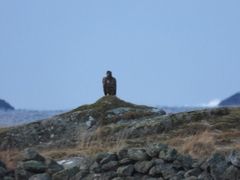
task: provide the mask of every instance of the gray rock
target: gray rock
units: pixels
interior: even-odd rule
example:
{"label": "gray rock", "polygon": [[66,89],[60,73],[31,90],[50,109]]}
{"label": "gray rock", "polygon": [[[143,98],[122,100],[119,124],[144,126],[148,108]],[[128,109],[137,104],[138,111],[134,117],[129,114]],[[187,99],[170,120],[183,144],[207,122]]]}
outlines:
{"label": "gray rock", "polygon": [[117,155],[116,153],[110,153],[112,154],[108,154],[108,156],[102,159],[99,164],[102,165],[103,165],[110,162],[111,161],[117,161],[118,160]]}
{"label": "gray rock", "polygon": [[50,161],[47,167],[47,172],[52,175],[53,174],[60,171],[64,169],[64,167],[56,162],[57,161],[51,160]]}
{"label": "gray rock", "polygon": [[192,169],[186,172],[184,175],[185,178],[188,178],[193,176],[197,178],[202,172],[200,168],[194,168],[196,169]]}
{"label": "gray rock", "polygon": [[146,149],[147,154],[152,157],[158,157],[160,152],[161,151],[167,149],[168,149],[167,145],[160,143],[153,143],[149,145]]}
{"label": "gray rock", "polygon": [[133,172],[134,168],[132,164],[129,165],[123,166],[122,166],[117,169],[117,175],[121,177],[131,176]]}
{"label": "gray rock", "polygon": [[182,163],[180,161],[176,160],[173,162],[173,167],[178,170],[180,170],[184,167],[182,167]]}
{"label": "gray rock", "polygon": [[106,171],[102,169],[100,165],[96,162],[94,163],[90,166],[90,172],[93,173],[101,173]]}
{"label": "gray rock", "polygon": [[154,164],[156,162],[152,161],[139,161],[134,164],[134,169],[138,172],[143,173],[147,173]]}
{"label": "gray rock", "polygon": [[138,161],[145,161],[150,159],[150,156],[147,154],[145,149],[139,148],[132,148],[128,150],[128,154],[131,159]]}
{"label": "gray rock", "polygon": [[215,164],[219,164],[220,162],[225,161],[225,157],[222,155],[218,153],[215,153],[213,154],[206,159],[201,165],[200,167],[202,167],[200,168],[206,171],[210,171],[210,168],[209,170],[210,166],[211,166]]}
{"label": "gray rock", "polygon": [[198,180],[198,178],[194,176],[190,176],[190,177],[185,178],[185,180]]}
{"label": "gray rock", "polygon": [[235,150],[233,151],[232,151],[229,157],[228,157],[232,164],[238,167],[240,167],[240,153],[239,153]]}
{"label": "gray rock", "polygon": [[127,165],[135,163],[133,162],[135,161],[129,158],[124,158],[118,161],[120,165]]}
{"label": "gray rock", "polygon": [[156,166],[154,166],[152,167],[149,172],[149,175],[152,176],[162,175],[165,178],[163,179],[168,179],[176,174],[176,173],[173,168],[172,165],[173,164],[160,164]]}
{"label": "gray rock", "polygon": [[117,177],[117,175],[116,171],[109,171],[99,174],[98,178],[101,180],[111,180],[116,177]]}
{"label": "gray rock", "polygon": [[21,158],[22,161],[31,161],[29,160],[40,161],[45,162],[45,158],[38,153],[38,152],[31,148],[26,148],[28,149],[25,149]]}
{"label": "gray rock", "polygon": [[204,159],[193,159],[192,162],[192,167],[195,168],[200,168],[202,164],[206,161],[206,158],[202,158]]}
{"label": "gray rock", "polygon": [[135,180],[135,178],[133,177],[117,177],[113,179],[111,180]]}
{"label": "gray rock", "polygon": [[191,155],[181,155],[181,154],[177,156],[176,160],[181,163],[181,167],[185,170],[189,170],[191,168],[193,161]]}
{"label": "gray rock", "polygon": [[185,178],[183,176],[179,174],[174,174],[176,175],[171,176],[169,180],[183,180]]}
{"label": "gray rock", "polygon": [[30,177],[29,180],[51,180],[51,176],[49,174],[45,173],[41,174],[37,174]]}
{"label": "gray rock", "polygon": [[201,173],[198,177],[199,180],[213,180],[213,179],[209,173],[205,171]]}
{"label": "gray rock", "polygon": [[118,161],[111,161],[107,163],[103,165],[102,164],[102,169],[110,171],[108,170],[116,170],[119,166],[119,165]]}
{"label": "gray rock", "polygon": [[36,173],[44,173],[46,171],[47,167],[45,163],[40,161],[31,160],[29,161],[22,162],[22,166],[24,170],[29,171]]}
{"label": "gray rock", "polygon": [[77,173],[74,177],[70,178],[70,180],[78,180],[82,179],[88,175],[89,175],[90,172],[86,170],[82,171],[81,171]]}
{"label": "gray rock", "polygon": [[222,175],[222,178],[225,180],[239,180],[240,178],[240,170],[236,167],[232,165],[231,166],[230,165]]}
{"label": "gray rock", "polygon": [[99,164],[103,158],[105,158],[109,156],[109,154],[107,153],[101,153],[103,154],[99,154],[96,158],[95,161]]}
{"label": "gray rock", "polygon": [[80,171],[79,168],[80,167],[71,167],[73,168],[65,169],[56,173],[52,175],[52,180],[68,180],[73,177]]}
{"label": "gray rock", "polygon": [[2,159],[0,157],[0,167],[5,168],[3,169],[7,169],[6,165]]}
{"label": "gray rock", "polygon": [[179,152],[175,149],[164,149],[162,150],[161,150],[159,154],[159,158],[161,158],[166,161],[172,161],[176,160],[178,153]]}
{"label": "gray rock", "polygon": [[92,160],[87,161],[85,158],[81,157],[70,157],[72,158],[68,158],[57,162],[59,164],[63,166],[65,170],[66,169],[71,168],[76,166],[80,166],[80,169],[87,169],[89,166],[89,161],[93,162],[92,161]]}
{"label": "gray rock", "polygon": [[15,172],[15,180],[28,180],[32,175],[33,177],[34,173],[24,170],[20,169],[16,169]]}
{"label": "gray rock", "polygon": [[119,160],[121,160],[125,158],[129,158],[128,153],[129,148],[127,147],[122,147],[118,149],[117,154]]}
{"label": "gray rock", "polygon": [[1,167],[0,168],[0,177],[4,177],[7,173],[7,170],[5,168]]}
{"label": "gray rock", "polygon": [[146,175],[144,176],[143,176],[141,180],[164,180],[164,179],[160,177],[161,178],[150,177],[152,176]]}
{"label": "gray rock", "polygon": [[214,164],[210,166],[210,171],[211,175],[213,178],[213,179],[217,180],[222,178],[222,174],[225,172],[228,167],[228,163],[225,161],[223,161],[217,164]]}
{"label": "gray rock", "polygon": [[12,177],[6,176],[2,179],[5,180],[14,180],[14,178]]}

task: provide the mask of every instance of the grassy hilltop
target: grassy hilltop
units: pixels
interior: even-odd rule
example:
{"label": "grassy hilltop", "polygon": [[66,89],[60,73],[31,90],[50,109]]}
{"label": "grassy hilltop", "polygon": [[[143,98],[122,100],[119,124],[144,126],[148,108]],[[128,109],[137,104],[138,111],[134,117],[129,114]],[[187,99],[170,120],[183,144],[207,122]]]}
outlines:
{"label": "grassy hilltop", "polygon": [[153,142],[159,142],[167,144],[170,148],[176,148],[181,154],[190,154],[196,158],[201,158],[206,157],[215,152],[219,152],[227,155],[233,149],[240,150],[240,128],[239,124],[240,120],[240,107],[225,107],[199,110],[166,115],[161,109],[140,105],[130,103],[113,96],[104,96],[92,104],[83,105],[66,113],[47,119],[38,121],[24,125],[5,128],[0,128],[0,135],[1,139],[0,148],[0,155],[10,168],[14,168],[23,150],[28,147],[33,147],[46,157],[52,158],[56,160],[60,160],[68,157],[79,156],[87,157],[96,155],[103,152],[114,151],[124,146],[135,147],[144,147]]}

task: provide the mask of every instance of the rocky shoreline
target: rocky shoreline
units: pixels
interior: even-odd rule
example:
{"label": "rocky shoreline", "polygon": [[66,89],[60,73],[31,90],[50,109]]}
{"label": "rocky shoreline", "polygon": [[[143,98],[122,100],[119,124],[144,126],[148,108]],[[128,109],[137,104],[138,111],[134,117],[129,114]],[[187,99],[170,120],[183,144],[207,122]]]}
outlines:
{"label": "rocky shoreline", "polygon": [[125,147],[119,148],[117,152],[109,152],[100,154],[94,158],[83,161],[81,163],[66,167],[53,160],[47,160],[36,151],[30,148],[24,150],[22,157],[15,170],[8,170],[5,164],[1,159],[0,163],[0,178],[4,180],[238,180],[240,177],[240,155],[237,151],[233,151],[228,158],[218,153],[215,153],[206,158],[200,159],[194,159],[189,155],[178,154],[178,150],[169,148],[167,145],[160,143],[151,143],[147,148]]}

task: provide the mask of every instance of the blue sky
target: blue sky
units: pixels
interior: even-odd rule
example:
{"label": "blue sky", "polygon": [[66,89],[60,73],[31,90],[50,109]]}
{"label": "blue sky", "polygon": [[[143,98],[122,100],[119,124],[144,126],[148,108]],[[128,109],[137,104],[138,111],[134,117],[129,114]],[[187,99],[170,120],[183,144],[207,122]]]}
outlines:
{"label": "blue sky", "polygon": [[107,70],[111,70],[118,83],[117,96],[125,101],[137,104],[171,106],[191,106],[206,105],[214,101],[222,100],[239,91],[240,63],[240,0],[234,0],[229,1],[223,0],[164,0],[134,0],[126,1],[94,0],[90,1],[76,0],[67,1],[59,0],[43,0],[39,1],[25,0],[21,1],[15,0],[0,0],[0,98],[5,100],[18,109],[54,110],[75,108],[84,104],[91,104],[103,96],[102,85],[102,80]]}

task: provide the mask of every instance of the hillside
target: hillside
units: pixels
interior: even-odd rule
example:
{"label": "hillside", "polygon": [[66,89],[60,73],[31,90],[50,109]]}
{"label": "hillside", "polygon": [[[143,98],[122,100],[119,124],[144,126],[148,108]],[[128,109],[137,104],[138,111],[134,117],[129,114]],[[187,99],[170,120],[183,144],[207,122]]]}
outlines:
{"label": "hillside", "polygon": [[0,109],[5,110],[14,110],[14,107],[13,107],[8,103],[4,100],[0,99]]}
{"label": "hillside", "polygon": [[116,151],[121,147],[146,147],[153,143],[164,143],[170,148],[176,148],[180,154],[190,154],[195,158],[204,158],[209,156],[213,153],[220,153],[226,156],[230,154],[232,150],[240,150],[240,142],[239,138],[240,132],[240,107],[224,107],[191,111],[172,114],[167,114],[161,109],[140,105],[136,105],[112,96],[105,96],[96,101],[95,103],[81,106],[68,112],[46,119],[23,125],[4,128],[0,128],[0,136],[1,140],[0,144],[1,154],[5,154],[5,160],[10,167],[14,168],[16,162],[23,150],[30,147],[35,149],[48,158],[59,160],[75,156],[90,157],[98,155],[96,154],[112,151]]}
{"label": "hillside", "polygon": [[219,106],[240,106],[240,92],[237,93],[223,100],[219,103]]}

